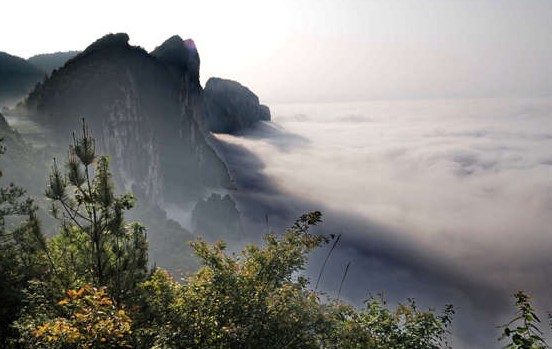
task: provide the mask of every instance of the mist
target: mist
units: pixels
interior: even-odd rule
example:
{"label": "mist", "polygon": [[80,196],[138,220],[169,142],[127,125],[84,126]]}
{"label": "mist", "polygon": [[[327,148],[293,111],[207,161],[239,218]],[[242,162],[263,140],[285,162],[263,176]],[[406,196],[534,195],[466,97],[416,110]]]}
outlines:
{"label": "mist", "polygon": [[[370,294],[384,292],[394,302],[414,296],[424,305],[436,308],[450,302],[458,307],[453,332],[458,338],[455,347],[497,347],[499,332],[495,326],[505,323],[511,314],[512,294],[520,288],[534,295],[544,311],[552,308],[546,297],[551,286],[548,276],[552,262],[549,251],[551,245],[552,171],[552,99],[474,99],[466,100],[368,102],[354,103],[272,105],[274,125],[263,124],[238,136],[216,135],[226,151],[229,166],[237,178],[245,178],[236,196],[244,214],[261,229],[268,214],[270,227],[282,228],[303,210],[322,210],[326,217],[321,233],[343,233],[343,240],[323,279],[324,290],[335,296],[346,262],[353,263],[342,294],[357,305]],[[310,274],[316,278],[321,259],[328,251],[321,251],[313,259]]]}

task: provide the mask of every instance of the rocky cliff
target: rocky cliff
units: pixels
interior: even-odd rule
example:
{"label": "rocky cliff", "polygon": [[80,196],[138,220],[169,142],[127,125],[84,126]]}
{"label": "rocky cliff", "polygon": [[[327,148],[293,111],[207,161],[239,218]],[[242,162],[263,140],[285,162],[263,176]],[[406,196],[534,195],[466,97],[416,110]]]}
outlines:
{"label": "rocky cliff", "polygon": [[[226,189],[234,187],[226,166],[214,149],[215,140],[209,131],[231,132],[250,126],[256,121],[270,119],[270,113],[248,89],[233,81],[218,79],[210,79],[204,92],[200,84],[200,59],[194,42],[174,35],[150,53],[139,47],[130,46],[128,34],[120,33],[106,35],[69,60],[37,86],[15,110],[9,110],[10,118],[29,121],[46,135],[40,141],[50,149],[66,150],[71,141],[71,132],[80,127],[81,118],[85,118],[96,141],[97,153],[111,155],[113,177],[121,190],[130,191],[138,198],[138,205],[129,218],[139,220],[149,227],[150,255],[159,265],[168,268],[191,264],[188,256],[180,252],[186,241],[194,238],[189,229],[198,234],[206,233],[213,239],[229,237],[233,240],[239,240],[241,227],[238,209]],[[40,173],[47,173],[43,167]]]}
{"label": "rocky cliff", "polygon": [[235,81],[217,78],[210,78],[207,82],[202,97],[202,104],[206,127],[212,132],[221,133],[233,133],[249,127],[261,120],[270,120],[270,112],[268,107],[263,105],[259,104],[259,98],[246,87]]}
{"label": "rocky cliff", "polygon": [[172,202],[193,201],[203,196],[206,188],[227,186],[231,184],[225,166],[209,145],[197,122],[200,111],[199,56],[192,42],[172,37],[150,54],[141,48],[128,45],[128,34],[108,34],[95,42],[56,71],[29,95],[24,105],[19,107],[18,112],[26,114],[54,132],[59,139],[69,140],[70,131],[77,128],[80,118],[85,118],[97,140],[100,152],[110,154],[113,158],[115,177],[130,190],[156,202]]}

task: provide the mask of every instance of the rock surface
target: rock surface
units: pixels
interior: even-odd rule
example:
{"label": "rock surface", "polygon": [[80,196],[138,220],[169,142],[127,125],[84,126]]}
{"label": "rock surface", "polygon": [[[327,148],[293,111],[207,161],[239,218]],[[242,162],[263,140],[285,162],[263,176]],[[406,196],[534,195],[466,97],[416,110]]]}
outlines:
{"label": "rock surface", "polygon": [[225,165],[212,149],[197,122],[200,110],[199,69],[199,59],[194,47],[192,52],[184,41],[176,37],[169,39],[151,54],[138,47],[129,46],[127,34],[108,34],[95,42],[52,74],[46,81],[31,92],[26,102],[19,110],[43,125],[54,130],[65,143],[69,141],[71,131],[79,128],[80,118],[85,118],[97,140],[99,151],[112,156],[115,177],[129,190],[133,189],[157,203],[170,202],[194,201],[203,196],[206,188],[230,186],[230,180]]}
{"label": "rock surface", "polygon": [[174,70],[176,70],[177,75],[186,75],[186,84],[196,92],[200,90],[199,80],[200,60],[194,41],[192,39],[182,40],[179,36],[175,35],[168,39],[161,45],[151,52],[151,55],[166,63]]}
{"label": "rock surface", "polygon": [[261,120],[270,121],[270,112],[268,107],[259,104],[259,98],[246,87],[235,81],[217,78],[210,78],[207,82],[202,97],[202,102],[205,124],[208,130],[217,133],[234,133],[249,127]]}

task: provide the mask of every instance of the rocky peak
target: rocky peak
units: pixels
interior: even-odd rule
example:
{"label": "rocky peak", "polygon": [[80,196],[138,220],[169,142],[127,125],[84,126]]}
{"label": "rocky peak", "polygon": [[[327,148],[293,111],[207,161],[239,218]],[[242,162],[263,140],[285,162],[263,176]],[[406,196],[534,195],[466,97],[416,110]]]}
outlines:
{"label": "rocky peak", "polygon": [[200,61],[198,52],[195,44],[192,39],[183,40],[179,35],[174,35],[164,42],[153,51],[152,50],[151,55],[166,63],[170,64],[172,66],[177,68],[181,73],[185,73],[189,75],[191,79],[199,81],[199,71]]}
{"label": "rocky peak", "polygon": [[[113,169],[114,177],[128,189],[142,193],[154,202],[173,202],[187,198],[191,201],[203,196],[203,189],[230,183],[225,166],[200,132],[195,120],[199,110],[199,83],[197,66],[195,80],[190,73],[190,63],[197,54],[196,50],[189,51],[191,42],[174,37],[158,48],[155,56],[128,44],[128,34],[109,34],[98,40],[49,77],[29,95],[19,111],[61,136],[74,129],[78,117],[85,117],[97,141],[98,150],[113,156],[115,165]],[[174,65],[182,63],[182,68]]]}
{"label": "rocky peak", "polygon": [[84,54],[103,49],[122,47],[120,48],[126,48],[130,47],[129,43],[129,38],[128,34],[124,33],[120,33],[112,34],[112,33],[104,36],[96,41],[86,48],[87,49],[83,52]]}
{"label": "rocky peak", "polygon": [[270,121],[270,110],[266,106],[259,104],[259,98],[248,88],[235,81],[218,78],[210,78],[206,84],[202,96],[202,105],[204,114],[204,118],[203,122],[210,131],[218,133],[233,133],[244,129],[250,127],[259,121]]}

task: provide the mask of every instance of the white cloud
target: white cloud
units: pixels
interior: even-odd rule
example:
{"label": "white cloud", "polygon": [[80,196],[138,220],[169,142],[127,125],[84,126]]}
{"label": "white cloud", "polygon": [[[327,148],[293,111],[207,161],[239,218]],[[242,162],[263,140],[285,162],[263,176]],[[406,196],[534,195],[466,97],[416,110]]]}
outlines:
{"label": "white cloud", "polygon": [[[242,145],[260,159],[263,165],[257,169],[288,196],[287,200],[281,198],[272,203],[276,206],[291,202],[309,201],[294,207],[325,207],[330,213],[330,227],[347,232],[354,242],[352,246],[365,256],[356,262],[364,268],[356,274],[359,281],[369,277],[371,282],[357,281],[356,297],[367,291],[365,287],[381,287],[392,294],[412,292],[425,299],[458,300],[464,308],[471,303],[476,312],[485,312],[486,322],[498,324],[509,294],[521,288],[534,294],[551,309],[552,304],[542,296],[549,292],[548,277],[552,260],[550,249],[552,241],[552,99],[516,100],[488,99],[483,100],[409,101],[303,105],[297,104],[272,106],[274,123],[282,127],[280,134],[267,132],[262,128],[246,133],[244,137],[218,136],[224,141]],[[338,217],[345,212],[361,221],[348,226],[348,219]],[[296,141],[286,132],[303,137]],[[371,254],[379,264],[369,262]],[[287,148],[280,145],[289,139]],[[352,258],[349,252],[341,258]]]}

